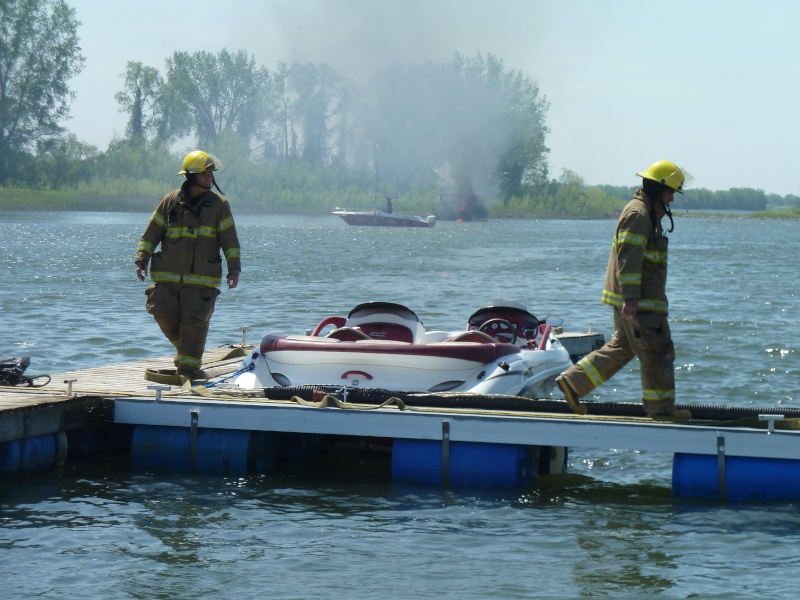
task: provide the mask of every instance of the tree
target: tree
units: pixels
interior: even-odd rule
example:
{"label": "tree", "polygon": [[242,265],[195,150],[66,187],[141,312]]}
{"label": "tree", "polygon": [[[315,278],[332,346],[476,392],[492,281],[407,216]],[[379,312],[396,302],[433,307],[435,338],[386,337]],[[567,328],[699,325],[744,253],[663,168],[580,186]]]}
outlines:
{"label": "tree", "polygon": [[192,117],[192,125],[198,146],[207,148],[223,136],[238,135],[249,140],[258,134],[263,125],[265,114],[265,106],[269,92],[269,73],[265,67],[256,67],[254,57],[249,57],[243,49],[233,54],[224,49],[216,55],[203,51],[192,54],[185,52],[175,52],[167,62],[167,80],[163,96],[168,99],[173,114],[178,114],[181,108]]}
{"label": "tree", "polygon": [[94,175],[95,165],[100,155],[98,148],[92,145],[80,141],[75,135],[70,133],[58,139],[46,153],[40,154],[37,158],[35,171],[41,185],[54,189],[77,186],[80,182],[88,180]]}
{"label": "tree", "polygon": [[492,175],[506,198],[520,194],[523,185],[534,186],[546,184],[548,177],[547,154],[549,150],[545,145],[545,138],[549,130],[545,124],[545,115],[550,105],[544,97],[540,97],[538,87],[518,71],[505,71],[502,60],[491,54],[484,57],[479,54],[473,58],[464,58],[457,54],[454,62],[467,77],[482,84],[484,89],[493,92],[491,110],[498,122],[491,129],[495,137],[495,150],[499,159]]}
{"label": "tree", "polygon": [[264,155],[269,156],[273,155],[279,157],[285,164],[296,149],[296,135],[294,129],[294,101],[290,93],[289,85],[290,71],[288,65],[281,61],[273,72],[271,89],[272,93],[269,98],[267,108],[267,125],[265,133],[265,142]]}
{"label": "tree", "polygon": [[168,113],[169,105],[163,101],[162,97],[164,85],[163,79],[156,68],[145,66],[139,61],[131,61],[127,63],[125,72],[122,76],[124,80],[124,88],[114,96],[120,107],[120,111],[129,115],[126,131],[127,139],[134,143],[139,143],[155,138],[165,138],[164,143],[169,143],[176,133],[172,128],[163,128],[164,115]]}
{"label": "tree", "polygon": [[332,103],[339,93],[340,78],[330,67],[324,64],[318,66],[311,63],[293,65],[290,70],[290,83],[296,95],[294,106],[296,115],[302,126],[302,157],[309,163],[315,165],[327,165],[330,159],[329,136],[330,138],[329,121]]}
{"label": "tree", "polygon": [[82,70],[84,59],[80,52],[75,11],[62,0],[1,0],[0,5],[0,185],[4,185],[9,179],[19,175],[17,167],[28,160],[30,154],[46,151],[57,139],[64,129],[59,125],[69,114],[69,102],[73,96],[68,87],[68,81]]}

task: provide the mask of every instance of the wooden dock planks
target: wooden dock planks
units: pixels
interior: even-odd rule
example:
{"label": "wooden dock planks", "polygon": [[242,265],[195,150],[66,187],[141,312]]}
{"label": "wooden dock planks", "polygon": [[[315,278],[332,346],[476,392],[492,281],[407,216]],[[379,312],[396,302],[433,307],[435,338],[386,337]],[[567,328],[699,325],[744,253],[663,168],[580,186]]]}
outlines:
{"label": "wooden dock planks", "polygon": [[[0,386],[0,442],[90,425],[96,419],[102,418],[101,412],[105,400],[124,396],[155,397],[155,391],[147,388],[157,384],[144,378],[147,369],[160,370],[174,368],[172,357],[162,357],[52,374],[50,383],[40,389],[24,386]],[[204,352],[203,367],[221,371],[234,372],[249,347],[234,346],[214,349]],[[182,393],[180,388],[175,388],[174,394]]]}

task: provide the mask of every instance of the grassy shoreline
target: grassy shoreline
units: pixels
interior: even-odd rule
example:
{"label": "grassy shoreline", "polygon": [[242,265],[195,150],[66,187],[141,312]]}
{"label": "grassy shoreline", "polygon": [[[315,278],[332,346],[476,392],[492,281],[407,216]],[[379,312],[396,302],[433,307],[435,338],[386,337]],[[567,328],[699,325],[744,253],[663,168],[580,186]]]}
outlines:
{"label": "grassy shoreline", "polygon": [[[152,212],[160,196],[137,194],[126,195],[89,193],[85,191],[41,190],[0,188],[0,212],[13,210],[28,211],[40,210],[48,211],[119,212]],[[717,211],[710,212],[698,210],[685,213],[677,210],[673,216],[684,218],[751,218],[796,220],[800,219],[800,209],[793,210],[767,211],[749,213]],[[240,205],[234,199],[231,203],[235,211],[242,214],[271,214],[319,216],[329,214],[335,207],[325,208],[319,205],[303,206],[258,207],[247,203]],[[589,214],[558,214],[551,210],[537,214],[537,210],[529,212],[519,207],[494,207],[489,205],[489,217],[495,219],[519,218],[524,219],[587,219],[610,218]]]}

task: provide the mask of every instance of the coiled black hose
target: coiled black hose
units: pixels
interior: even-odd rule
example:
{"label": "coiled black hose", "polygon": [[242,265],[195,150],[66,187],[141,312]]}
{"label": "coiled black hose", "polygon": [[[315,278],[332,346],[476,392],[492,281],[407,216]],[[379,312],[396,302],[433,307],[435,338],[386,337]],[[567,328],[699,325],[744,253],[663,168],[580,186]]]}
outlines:
{"label": "coiled black hose", "polygon": [[[440,393],[436,394],[394,391],[374,388],[346,388],[330,385],[307,385],[303,386],[273,387],[263,389],[265,397],[276,400],[288,400],[296,396],[308,401],[318,400],[321,393],[331,395],[355,404],[378,405],[395,396],[408,406],[430,408],[486,410],[513,412],[554,414],[573,414],[566,401],[554,399],[539,399],[514,396]],[[730,421],[756,417],[761,414],[782,415],[787,419],[800,418],[800,409],[781,407],[724,406],[719,405],[679,404],[675,408],[691,410],[693,421]],[[589,415],[624,417],[647,417],[641,404],[619,402],[585,402]]]}

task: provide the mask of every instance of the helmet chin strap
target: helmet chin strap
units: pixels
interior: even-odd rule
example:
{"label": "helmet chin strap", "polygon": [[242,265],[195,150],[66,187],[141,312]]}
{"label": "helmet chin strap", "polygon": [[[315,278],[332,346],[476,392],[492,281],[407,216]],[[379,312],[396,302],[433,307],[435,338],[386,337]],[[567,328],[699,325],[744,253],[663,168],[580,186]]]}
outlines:
{"label": "helmet chin strap", "polygon": [[224,196],[225,195],[224,193],[219,187],[216,181],[215,176],[214,178],[212,173],[212,183],[213,187],[215,187],[220,194]]}
{"label": "helmet chin strap", "polygon": [[[663,191],[667,188],[666,184],[644,177],[642,187],[646,195],[650,198],[652,203],[660,202],[664,209],[665,215],[670,219],[670,226],[666,233],[671,233],[674,229],[674,222],[672,213],[668,204],[663,202],[662,195]],[[654,204],[651,204],[650,213],[651,222],[657,238],[660,236],[654,208]]]}
{"label": "helmet chin strap", "polygon": [[205,186],[200,183],[195,174],[191,174],[192,176],[192,184],[202,188],[208,190],[212,189],[212,187],[216,188],[218,192],[222,195],[225,193],[220,189],[212,172],[212,184],[208,186]]}
{"label": "helmet chin strap", "polygon": [[670,208],[668,204],[664,204],[665,213],[668,217],[670,222],[670,226],[668,230],[667,229],[667,233],[669,233],[673,232],[674,228],[674,222],[672,213]]}

